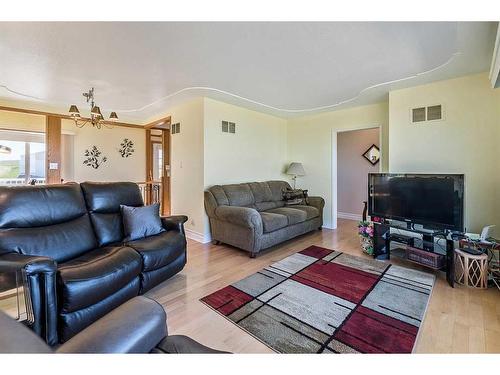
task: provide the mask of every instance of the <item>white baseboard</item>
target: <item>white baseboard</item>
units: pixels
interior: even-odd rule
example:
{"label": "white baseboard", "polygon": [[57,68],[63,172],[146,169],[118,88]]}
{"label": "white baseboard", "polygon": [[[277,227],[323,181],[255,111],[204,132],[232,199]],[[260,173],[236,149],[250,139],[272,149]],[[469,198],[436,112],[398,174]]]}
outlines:
{"label": "white baseboard", "polygon": [[190,229],[185,228],[186,237],[193,240],[205,244],[203,243],[207,243],[211,241],[211,237],[208,233],[208,235],[205,235],[203,234]]}
{"label": "white baseboard", "polygon": [[338,212],[337,215],[338,218],[352,220],[361,221],[362,219],[362,215],[358,214],[347,213],[343,212]]}

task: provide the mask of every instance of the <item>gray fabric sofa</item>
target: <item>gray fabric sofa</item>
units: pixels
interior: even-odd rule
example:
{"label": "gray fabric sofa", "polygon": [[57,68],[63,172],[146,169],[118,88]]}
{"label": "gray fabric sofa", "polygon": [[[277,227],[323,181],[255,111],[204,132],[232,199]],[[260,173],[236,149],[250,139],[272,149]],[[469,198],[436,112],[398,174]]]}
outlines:
{"label": "gray fabric sofa", "polygon": [[283,191],[291,186],[286,181],[267,181],[225,185],[215,185],[205,191],[205,207],[210,223],[212,240],[216,243],[221,242],[249,251],[251,257],[255,257],[258,252],[294,237],[322,227],[324,199],[320,197],[308,197],[308,205],[297,205],[287,206],[283,198]]}

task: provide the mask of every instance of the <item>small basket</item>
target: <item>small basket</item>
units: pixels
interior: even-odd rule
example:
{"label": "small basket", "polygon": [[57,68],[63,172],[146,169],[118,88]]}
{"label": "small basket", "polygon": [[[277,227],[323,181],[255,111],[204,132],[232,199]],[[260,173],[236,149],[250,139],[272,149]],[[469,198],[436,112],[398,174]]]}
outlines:
{"label": "small basket", "polygon": [[442,269],[445,264],[445,257],[444,255],[426,251],[421,249],[418,249],[407,245],[406,250],[406,255],[407,259],[413,262],[435,269]]}

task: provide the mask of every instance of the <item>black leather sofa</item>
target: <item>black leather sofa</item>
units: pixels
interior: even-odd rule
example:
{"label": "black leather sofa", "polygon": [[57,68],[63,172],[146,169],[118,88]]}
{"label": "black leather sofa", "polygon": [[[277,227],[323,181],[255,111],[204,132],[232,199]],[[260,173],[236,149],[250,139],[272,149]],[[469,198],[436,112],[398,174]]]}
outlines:
{"label": "black leather sofa", "polygon": [[[140,296],[129,300],[82,331],[56,349],[55,353],[93,353],[97,354],[110,353],[139,353],[176,354],[180,353],[201,354],[214,354],[223,352],[207,347],[186,336],[178,335],[168,335],[165,312],[162,306],[153,300]],[[52,353],[54,348],[50,347],[31,331],[6,315],[0,312],[0,353]]]}
{"label": "black leather sofa", "polygon": [[0,187],[0,268],[4,270],[22,269],[28,283],[34,321],[31,328],[50,345],[66,341],[89,325],[126,301],[146,291],[180,271],[186,263],[186,241],[183,224],[187,220],[187,216],[174,216],[161,219],[166,231],[157,235],[125,243],[119,205],[138,206],[144,205],[138,185],[129,182],[103,183],[86,182],[81,184],[72,183],[60,185]]}

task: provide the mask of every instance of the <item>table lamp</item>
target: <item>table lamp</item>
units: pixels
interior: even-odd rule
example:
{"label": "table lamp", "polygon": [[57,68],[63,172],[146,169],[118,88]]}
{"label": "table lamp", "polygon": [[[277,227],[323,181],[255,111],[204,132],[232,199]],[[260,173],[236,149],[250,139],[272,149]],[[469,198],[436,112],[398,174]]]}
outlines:
{"label": "table lamp", "polygon": [[296,180],[297,176],[303,176],[306,174],[304,169],[302,163],[298,162],[292,162],[288,167],[286,172],[287,173],[285,174],[292,175],[293,183],[293,189],[297,188],[296,187]]}

